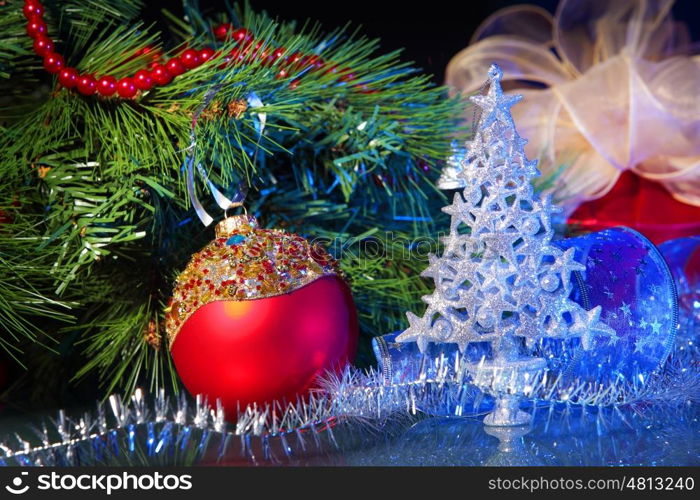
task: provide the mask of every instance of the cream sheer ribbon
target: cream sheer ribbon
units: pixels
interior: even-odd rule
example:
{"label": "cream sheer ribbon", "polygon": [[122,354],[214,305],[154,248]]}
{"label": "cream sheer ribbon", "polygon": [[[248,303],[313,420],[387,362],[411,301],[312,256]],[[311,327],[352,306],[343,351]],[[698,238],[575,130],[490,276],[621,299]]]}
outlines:
{"label": "cream sheer ribbon", "polygon": [[514,6],[496,12],[477,29],[469,46],[454,57],[447,67],[446,84],[456,92],[467,94],[477,91],[491,63],[500,64],[509,89],[525,96],[512,110],[519,133],[528,141],[527,154],[540,159],[539,169],[546,175],[567,164],[555,184],[555,195],[570,212],[581,202],[601,197],[611,189],[622,171],[631,169],[641,176],[660,182],[680,201],[700,207],[700,55],[691,44],[686,26],[673,20],[670,11],[674,0],[561,0],[553,18],[546,10],[531,6]]}

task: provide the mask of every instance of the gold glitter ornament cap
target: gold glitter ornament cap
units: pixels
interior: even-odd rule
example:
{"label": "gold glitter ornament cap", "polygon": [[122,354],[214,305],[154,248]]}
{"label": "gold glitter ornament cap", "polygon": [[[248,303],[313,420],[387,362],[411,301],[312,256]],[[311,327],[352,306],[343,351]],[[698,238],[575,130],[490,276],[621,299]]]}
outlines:
{"label": "gold glitter ornament cap", "polygon": [[171,300],[166,310],[165,325],[171,347],[182,326],[192,314],[201,307],[213,301],[228,300],[238,301],[260,299],[292,292],[324,276],[343,276],[336,260],[320,245],[313,245],[301,236],[276,229],[262,229],[255,218],[246,214],[227,217],[216,225],[215,239],[198,252],[194,254],[185,269],[177,278]]}
{"label": "gold glitter ornament cap", "polygon": [[231,236],[236,232],[249,232],[258,227],[257,220],[253,217],[246,215],[229,216],[217,224],[215,231],[216,238],[222,238]]}

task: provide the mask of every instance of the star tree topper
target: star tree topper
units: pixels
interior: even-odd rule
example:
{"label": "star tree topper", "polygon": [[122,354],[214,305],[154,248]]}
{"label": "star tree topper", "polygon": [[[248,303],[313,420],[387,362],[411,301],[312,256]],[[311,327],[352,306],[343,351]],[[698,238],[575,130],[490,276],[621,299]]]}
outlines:
{"label": "star tree topper", "polygon": [[464,190],[455,194],[453,203],[442,210],[452,216],[449,236],[444,240],[445,250],[441,257],[431,256],[429,268],[421,275],[435,279],[435,291],[422,299],[429,305],[422,317],[408,312],[409,327],[396,339],[400,342],[415,341],[423,352],[429,343],[456,343],[462,351],[472,342],[491,342],[495,360],[501,363],[522,360],[524,347],[530,347],[543,338],[580,338],[583,349],[592,349],[595,337],[605,337],[617,342],[616,332],[600,320],[600,305],[588,312],[569,298],[572,288],[571,273],[585,270],[584,266],[574,260],[574,248],[563,251],[552,245],[551,215],[560,209],[552,205],[549,197],[541,198],[533,189],[531,180],[539,174],[536,161],[527,160],[524,150],[525,141],[517,133],[510,109],[522,97],[504,95],[500,83],[503,72],[494,64],[489,71],[490,88],[487,94],[470,98],[481,110],[481,118],[473,140],[470,144],[459,176]]}

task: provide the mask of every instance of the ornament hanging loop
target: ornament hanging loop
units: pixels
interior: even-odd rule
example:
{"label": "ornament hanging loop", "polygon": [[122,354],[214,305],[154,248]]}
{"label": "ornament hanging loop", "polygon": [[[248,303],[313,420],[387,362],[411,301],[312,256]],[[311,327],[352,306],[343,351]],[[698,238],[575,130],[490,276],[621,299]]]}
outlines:
{"label": "ornament hanging loop", "polygon": [[224,209],[224,216],[225,218],[229,218],[228,211],[237,208],[241,207],[243,210],[243,215],[247,218],[248,218],[248,214],[247,209],[244,204],[243,201],[232,201],[227,208]]}
{"label": "ornament hanging loop", "polygon": [[[217,224],[215,231],[217,238],[227,237],[236,232],[245,232],[252,231],[257,225],[256,219],[248,214],[247,210],[242,200],[240,201],[232,201],[224,211],[224,219]],[[241,207],[243,210],[243,214],[229,215],[227,211]]]}

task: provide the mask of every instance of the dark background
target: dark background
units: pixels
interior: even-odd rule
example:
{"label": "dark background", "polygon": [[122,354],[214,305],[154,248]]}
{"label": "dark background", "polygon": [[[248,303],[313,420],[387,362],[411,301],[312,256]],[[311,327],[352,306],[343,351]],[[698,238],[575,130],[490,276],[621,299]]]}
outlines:
{"label": "dark background", "polygon": [[[282,20],[317,20],[328,30],[350,23],[354,26],[362,26],[364,35],[374,38],[380,38],[383,51],[405,48],[404,59],[409,60],[433,75],[436,83],[442,83],[447,63],[457,52],[466,47],[476,27],[493,12],[504,7],[525,3],[538,5],[554,13],[558,0],[537,0],[528,2],[513,0],[432,0],[426,1],[368,0],[249,0],[255,10],[264,10]],[[677,0],[673,7],[674,17],[687,23],[691,30],[694,40],[700,41],[700,0]],[[179,2],[152,2],[148,7],[147,15],[156,15],[164,7],[180,14]],[[225,12],[225,2],[217,0],[200,0],[200,6],[208,13]],[[628,0],[608,0],[615,3]]]}

